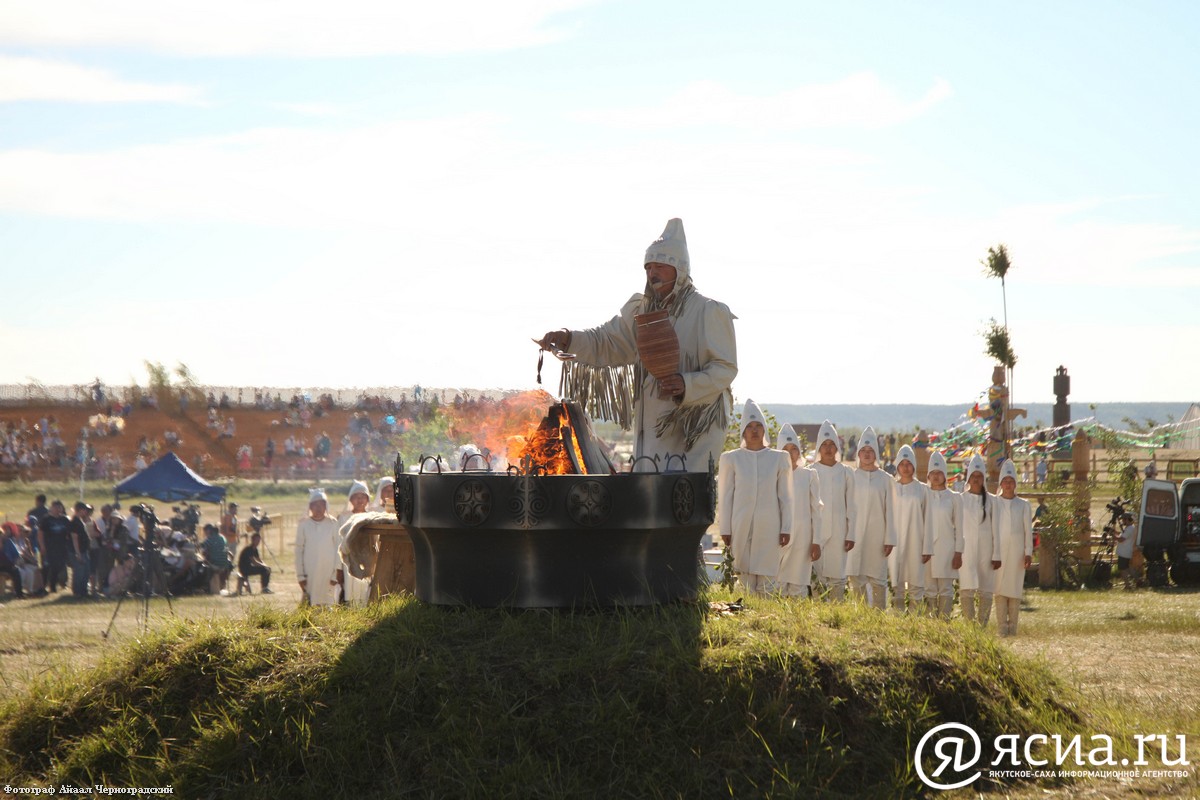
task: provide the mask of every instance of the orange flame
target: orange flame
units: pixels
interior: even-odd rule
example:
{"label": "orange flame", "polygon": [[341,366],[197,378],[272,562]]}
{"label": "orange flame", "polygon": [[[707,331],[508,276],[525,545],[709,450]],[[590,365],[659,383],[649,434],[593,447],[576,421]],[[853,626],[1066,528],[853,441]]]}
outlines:
{"label": "orange flame", "polygon": [[[464,406],[452,410],[451,424],[456,431],[469,432],[474,443],[490,452],[506,454],[509,465],[518,465],[526,455],[531,456],[545,474],[574,474],[576,470],[572,462],[572,455],[583,473],[585,462],[565,406],[559,405],[551,395],[540,389],[520,393],[495,403]],[[570,454],[567,450],[567,442],[572,449]]]}

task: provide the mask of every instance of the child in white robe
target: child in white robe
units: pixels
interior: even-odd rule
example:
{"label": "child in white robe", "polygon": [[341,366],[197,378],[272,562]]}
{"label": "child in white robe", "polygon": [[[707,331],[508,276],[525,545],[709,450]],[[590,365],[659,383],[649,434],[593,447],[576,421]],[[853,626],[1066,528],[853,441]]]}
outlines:
{"label": "child in white robe", "polygon": [[875,432],[869,425],[858,439],[858,468],[852,472],[853,509],[851,529],[846,539],[851,543],[847,553],[846,570],[853,591],[877,609],[885,610],[888,569],[887,559],[896,544],[893,489],[894,481],[888,473],[880,469],[877,462],[879,449]]}
{"label": "child in white robe", "polygon": [[962,564],[959,573],[959,589],[963,618],[986,626],[991,611],[994,579],[992,564],[995,523],[995,504],[985,485],[985,464],[981,456],[975,454],[968,463],[966,489],[960,497],[958,525],[963,538]]}
{"label": "child in white robe", "polygon": [[958,526],[960,497],[947,488],[945,458],[935,451],[930,457],[928,469],[928,493],[926,499],[925,526],[923,553],[925,569],[924,579],[926,600],[931,602],[933,615],[947,620],[952,612],[954,596],[954,582],[962,562],[963,540],[962,531]]}
{"label": "child in white robe", "polygon": [[[349,531],[345,524],[355,515],[365,513],[371,500],[369,488],[364,482],[354,481],[349,491],[346,508],[339,514],[336,521],[339,529],[340,542],[344,541]],[[361,604],[368,602],[370,590],[370,580],[354,577],[344,559],[342,564],[344,600],[348,603]]]}
{"label": "child in white robe", "polygon": [[784,425],[778,434],[777,448],[784,451],[790,456],[793,497],[793,519],[790,544],[781,548],[778,578],[779,590],[784,596],[810,597],[813,566],[821,557],[821,546],[814,539],[820,524],[821,503],[818,478],[814,470],[804,465],[799,438],[791,425]]}
{"label": "child in white robe", "polygon": [[999,633],[1001,637],[1016,636],[1017,623],[1024,586],[1025,571],[1031,564],[1033,550],[1032,527],[1032,510],[1028,501],[1016,496],[1017,470],[1012,459],[1003,462],[1000,473],[1000,495],[995,498],[995,531],[993,551],[993,564],[996,568],[994,594]]}
{"label": "child in white robe", "polygon": [[767,446],[765,418],[756,403],[747,399],[742,414],[742,448],[721,454],[718,475],[718,527],[725,545],[732,548],[733,564],[739,580],[749,592],[762,595],[769,592],[778,572],[780,549],[789,543],[793,515],[791,467],[788,454]]}
{"label": "child in white robe", "polygon": [[816,563],[817,578],[825,590],[824,598],[832,602],[844,599],[846,580],[846,548],[852,510],[851,469],[841,461],[839,433],[829,420],[825,420],[819,430],[816,443],[818,457],[812,468],[816,474],[821,501],[820,522],[815,541],[821,547],[821,557]]}
{"label": "child in white robe", "polygon": [[[916,458],[912,447],[906,444],[899,448],[895,463],[897,474],[894,491],[896,547],[889,558],[889,570],[892,588],[892,604],[895,611],[921,613],[925,594],[923,549],[925,532],[925,521],[928,487],[915,479]],[[906,610],[906,594],[908,599],[908,605]]]}
{"label": "child in white robe", "polygon": [[309,503],[309,515],[298,522],[296,534],[295,560],[296,576],[307,602],[313,605],[337,605],[340,596],[342,572],[341,567],[341,558],[338,552],[340,540],[336,521],[327,515],[327,496],[323,490],[315,489],[310,492]]}

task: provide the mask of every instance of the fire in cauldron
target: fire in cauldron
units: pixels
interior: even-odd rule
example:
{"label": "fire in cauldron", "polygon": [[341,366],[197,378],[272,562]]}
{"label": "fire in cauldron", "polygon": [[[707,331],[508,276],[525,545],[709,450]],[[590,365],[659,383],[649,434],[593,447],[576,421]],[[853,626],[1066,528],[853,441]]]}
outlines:
{"label": "fire in cauldron", "polygon": [[563,402],[552,405],[536,429],[525,437],[515,437],[510,444],[510,463],[514,465],[531,464],[530,469],[537,474],[550,475],[607,475],[615,471],[592,427],[590,421],[577,403]]}

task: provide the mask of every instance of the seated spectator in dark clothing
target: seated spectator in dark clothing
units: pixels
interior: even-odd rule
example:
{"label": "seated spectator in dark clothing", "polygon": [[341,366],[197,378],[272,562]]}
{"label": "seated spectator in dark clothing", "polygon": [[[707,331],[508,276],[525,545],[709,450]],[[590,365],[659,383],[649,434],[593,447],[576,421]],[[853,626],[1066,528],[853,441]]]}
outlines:
{"label": "seated spectator in dark clothing", "polygon": [[24,594],[22,583],[22,578],[19,568],[22,556],[19,546],[15,539],[16,527],[15,523],[4,523],[3,543],[0,549],[0,574],[6,574],[11,578],[14,589],[14,594],[17,599],[24,599]]}
{"label": "seated spectator in dark clothing", "polygon": [[223,587],[233,566],[228,549],[228,544],[216,525],[206,523],[204,527],[205,539],[201,542],[201,547],[205,560],[209,565],[220,577],[220,582]]}
{"label": "seated spectator in dark clothing", "polygon": [[261,575],[261,589],[264,594],[273,593],[269,588],[271,569],[262,560],[259,554],[259,545],[261,541],[261,535],[257,533],[252,533],[250,545],[242,549],[238,559],[238,572],[247,579],[253,575]]}

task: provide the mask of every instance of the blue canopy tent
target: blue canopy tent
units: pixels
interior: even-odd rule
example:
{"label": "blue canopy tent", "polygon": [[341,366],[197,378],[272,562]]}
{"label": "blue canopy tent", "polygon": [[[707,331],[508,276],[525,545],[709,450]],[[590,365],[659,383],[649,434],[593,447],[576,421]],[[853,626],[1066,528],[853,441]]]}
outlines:
{"label": "blue canopy tent", "polygon": [[114,487],[114,496],[118,501],[122,496],[133,497],[149,497],[166,502],[181,500],[192,500],[214,503],[224,503],[226,489],[209,483],[184,464],[173,452],[169,452],[152,463],[145,469],[123,480]]}

